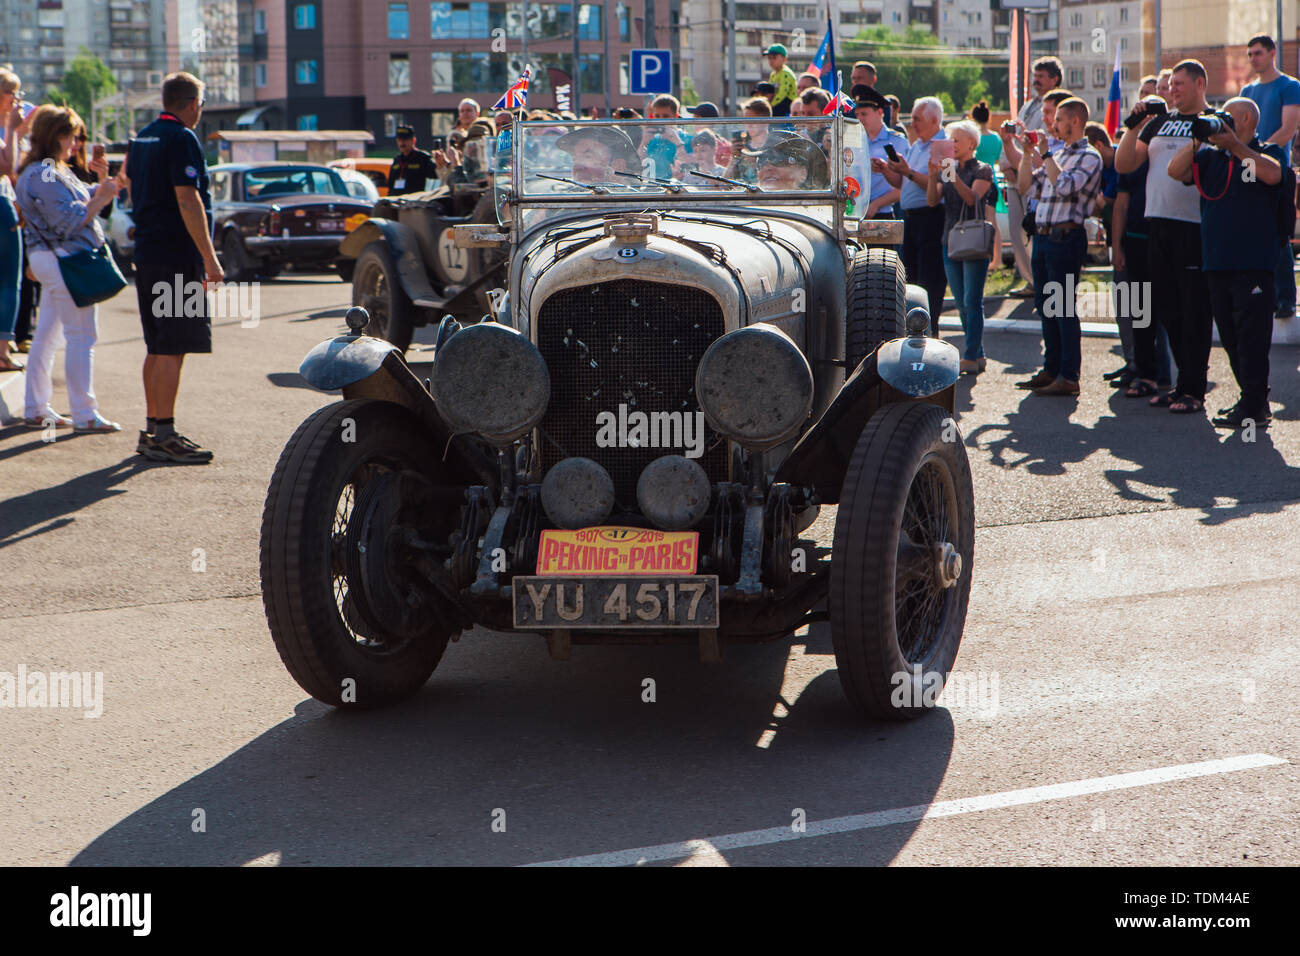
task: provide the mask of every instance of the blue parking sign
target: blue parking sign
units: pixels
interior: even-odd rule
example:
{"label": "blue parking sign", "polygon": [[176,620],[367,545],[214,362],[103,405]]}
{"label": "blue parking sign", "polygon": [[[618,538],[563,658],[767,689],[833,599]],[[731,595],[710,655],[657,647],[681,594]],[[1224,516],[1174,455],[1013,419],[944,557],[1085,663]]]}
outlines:
{"label": "blue parking sign", "polygon": [[634,95],[654,95],[671,93],[672,85],[671,51],[660,49],[632,49],[630,53],[630,93]]}

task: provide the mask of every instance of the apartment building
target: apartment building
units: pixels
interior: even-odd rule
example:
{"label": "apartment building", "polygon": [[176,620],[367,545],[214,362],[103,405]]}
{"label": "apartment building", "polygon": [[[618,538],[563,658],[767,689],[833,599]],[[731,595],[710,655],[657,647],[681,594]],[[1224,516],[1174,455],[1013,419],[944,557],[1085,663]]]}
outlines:
{"label": "apartment building", "polygon": [[5,0],[0,5],[0,62],[19,75],[29,96],[38,100],[47,87],[59,85],[62,81],[65,65],[65,47],[64,30],[66,19],[63,0]]}
{"label": "apartment building", "polygon": [[1059,0],[1059,53],[1065,65],[1065,86],[1086,101],[1095,119],[1100,119],[1105,109],[1114,68],[1116,45],[1121,55],[1121,108],[1124,113],[1135,101],[1142,74],[1142,0]]}

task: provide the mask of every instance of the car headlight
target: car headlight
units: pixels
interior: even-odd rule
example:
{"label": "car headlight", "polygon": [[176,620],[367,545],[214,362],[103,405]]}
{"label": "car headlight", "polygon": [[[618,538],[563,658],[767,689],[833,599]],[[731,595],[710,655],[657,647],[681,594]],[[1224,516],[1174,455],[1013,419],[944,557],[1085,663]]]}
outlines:
{"label": "car headlight", "polygon": [[478,433],[494,444],[508,444],[531,430],[544,416],[550,397],[549,373],[542,355],[529,339],[513,329],[495,322],[484,322],[462,328],[449,337],[436,352],[431,380],[431,393],[440,413],[456,432]]}
{"label": "car headlight", "polygon": [[795,435],[811,411],[814,389],[811,367],[798,346],[783,332],[773,326],[759,323],[731,332],[715,340],[705,352],[697,368],[695,380],[696,397],[707,422],[716,432],[748,448],[763,449],[779,445]]}

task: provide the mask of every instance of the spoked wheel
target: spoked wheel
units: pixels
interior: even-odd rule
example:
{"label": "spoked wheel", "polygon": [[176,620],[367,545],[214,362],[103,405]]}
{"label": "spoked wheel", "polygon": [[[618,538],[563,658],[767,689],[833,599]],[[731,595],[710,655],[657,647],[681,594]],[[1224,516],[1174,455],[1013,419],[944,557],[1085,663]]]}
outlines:
{"label": "spoked wheel", "polygon": [[431,592],[413,567],[422,556],[411,549],[410,539],[444,540],[456,522],[455,510],[432,506],[433,498],[448,490],[437,485],[441,467],[416,416],[400,405],[380,401],[347,401],[321,408],[301,425],[285,447],[272,478],[261,530],[261,574],[263,599],[272,636],[289,673],[312,696],[333,706],[375,708],[413,694],[428,680],[457,624],[441,598]]}
{"label": "spoked wheel", "polygon": [[414,305],[407,296],[398,279],[396,265],[385,242],[375,241],[366,246],[356,260],[351,277],[352,283],[352,304],[366,309],[370,316],[370,322],[363,331],[367,335],[384,339],[404,351],[409,347],[414,327]]}
{"label": "spoked wheel", "polygon": [[967,611],[973,565],[973,496],[969,463],[958,431],[942,408],[929,404],[894,404],[879,411],[863,429],[847,471],[836,518],[829,599],[833,643],[841,682],[848,697],[865,716],[895,720],[913,719],[932,706],[956,659]]}

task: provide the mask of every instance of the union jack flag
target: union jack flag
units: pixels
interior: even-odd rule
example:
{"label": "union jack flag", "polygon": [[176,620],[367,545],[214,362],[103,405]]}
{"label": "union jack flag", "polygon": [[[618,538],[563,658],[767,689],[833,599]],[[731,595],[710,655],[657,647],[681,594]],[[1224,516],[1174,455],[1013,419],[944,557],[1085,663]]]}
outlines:
{"label": "union jack flag", "polygon": [[526,67],[518,80],[511,86],[493,106],[493,110],[507,109],[526,108],[526,103],[528,92],[531,69]]}

